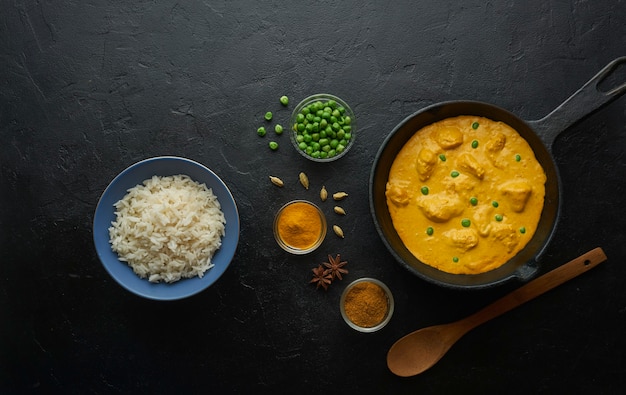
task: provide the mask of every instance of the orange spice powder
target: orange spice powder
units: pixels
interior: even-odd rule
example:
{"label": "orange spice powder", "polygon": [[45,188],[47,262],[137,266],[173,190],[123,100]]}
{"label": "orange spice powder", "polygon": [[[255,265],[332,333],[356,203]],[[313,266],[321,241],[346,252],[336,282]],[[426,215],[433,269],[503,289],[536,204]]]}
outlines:
{"label": "orange spice powder", "polygon": [[310,204],[303,202],[296,202],[285,207],[278,217],[278,222],[277,227],[279,236],[282,241],[289,246],[296,249],[307,249],[313,246],[318,240],[322,231],[322,221],[316,208]]}

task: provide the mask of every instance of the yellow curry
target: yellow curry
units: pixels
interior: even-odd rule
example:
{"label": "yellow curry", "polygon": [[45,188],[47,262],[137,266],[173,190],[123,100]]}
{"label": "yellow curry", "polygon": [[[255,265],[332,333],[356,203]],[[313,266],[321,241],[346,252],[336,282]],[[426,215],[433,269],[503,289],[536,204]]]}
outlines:
{"label": "yellow curry", "polygon": [[512,128],[507,124],[476,116],[460,116],[442,120],[420,129],[402,148],[393,162],[386,187],[386,200],[394,227],[405,245],[419,261],[446,272],[456,274],[478,274],[498,268],[520,251],[532,238],[541,215],[544,200],[546,175],[528,143]]}

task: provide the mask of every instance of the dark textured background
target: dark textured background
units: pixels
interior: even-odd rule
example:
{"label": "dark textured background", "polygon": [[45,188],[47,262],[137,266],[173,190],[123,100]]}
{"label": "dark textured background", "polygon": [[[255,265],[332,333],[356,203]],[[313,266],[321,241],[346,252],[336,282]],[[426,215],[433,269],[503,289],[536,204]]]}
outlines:
{"label": "dark textured background", "polygon": [[[565,1],[317,1],[300,4],[277,1],[104,1],[0,0],[0,393],[304,393],[620,393],[626,390],[626,207],[626,97],[621,98],[560,134],[552,149],[561,174],[564,198],[560,221],[541,270],[547,271],[594,247],[602,245],[610,259],[596,269],[466,335],[435,367],[418,377],[400,380],[386,369],[385,354],[395,340],[416,328],[461,319],[520,284],[467,293],[438,288],[412,276],[394,262],[375,232],[368,205],[368,179],[372,161],[384,138],[400,120],[429,104],[456,99],[482,100],[505,108],[530,121],[548,114],[613,58],[626,55],[626,4],[623,0]],[[163,154],[185,156],[207,165],[224,179],[238,203],[242,225],[239,248],[229,269],[213,287],[189,299],[168,303],[145,300],[125,291],[107,275],[94,252],[91,228],[93,213],[100,194],[115,175],[136,161]],[[347,100],[356,112],[359,126],[357,143],[348,156],[328,166],[308,162],[291,149],[287,135],[278,136],[279,151],[271,152],[256,132],[266,111],[273,110],[276,122],[286,124],[291,108],[306,95],[331,92]],[[319,251],[304,257],[289,256],[273,240],[271,229],[274,211],[291,198],[315,198],[320,186],[350,192],[341,221],[346,240],[329,235]],[[390,285],[396,299],[396,312],[390,324],[379,333],[364,335],[350,330],[339,316],[338,301],[345,282],[363,276],[375,276]],[[309,285],[310,270],[329,253],[340,253],[349,261],[347,278],[324,293]],[[305,192],[296,182],[300,170],[308,173],[313,187]],[[288,185],[280,190],[268,183],[267,175],[279,175]],[[290,108],[282,108],[277,99],[284,94],[291,98]],[[330,218],[331,203],[323,206]]]}

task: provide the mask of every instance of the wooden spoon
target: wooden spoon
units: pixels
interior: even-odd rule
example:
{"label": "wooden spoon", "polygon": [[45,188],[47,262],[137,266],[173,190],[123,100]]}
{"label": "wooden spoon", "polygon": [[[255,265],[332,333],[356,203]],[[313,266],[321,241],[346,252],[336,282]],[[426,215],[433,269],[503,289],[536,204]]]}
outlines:
{"label": "wooden spoon", "polygon": [[440,360],[456,341],[472,329],[538,296],[591,269],[607,259],[601,248],[596,248],[524,285],[472,315],[456,322],[424,328],[413,332],[399,339],[390,349],[387,356],[387,366],[395,374],[402,377],[407,377],[419,374],[427,370]]}

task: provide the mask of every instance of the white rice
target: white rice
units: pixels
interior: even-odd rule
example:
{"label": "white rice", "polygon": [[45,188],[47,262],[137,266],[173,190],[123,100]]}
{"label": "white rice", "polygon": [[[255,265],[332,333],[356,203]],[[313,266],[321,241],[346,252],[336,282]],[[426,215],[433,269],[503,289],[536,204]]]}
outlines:
{"label": "white rice", "polygon": [[211,260],[215,252],[220,248],[226,221],[217,198],[205,184],[199,184],[186,175],[176,175],[163,177],[155,176],[130,189],[123,199],[114,204],[116,217],[109,229],[110,243],[121,261],[126,262],[140,278],[147,278],[151,282],[174,282],[183,278],[200,277],[213,266]]}

